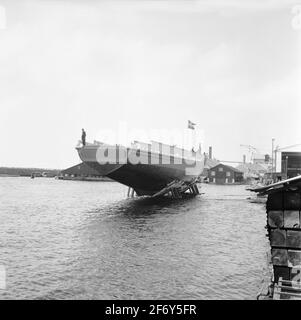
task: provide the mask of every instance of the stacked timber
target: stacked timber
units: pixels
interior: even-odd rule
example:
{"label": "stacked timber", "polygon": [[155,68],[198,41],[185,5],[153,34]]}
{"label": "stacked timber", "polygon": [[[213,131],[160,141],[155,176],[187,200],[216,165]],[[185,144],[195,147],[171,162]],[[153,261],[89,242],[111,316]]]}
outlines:
{"label": "stacked timber", "polygon": [[272,286],[271,284],[272,292],[269,294],[275,299],[301,299],[301,213],[301,176],[289,179],[265,187],[257,188],[252,190],[262,195],[267,194],[268,196],[266,205],[267,213],[267,227],[271,250],[271,256],[273,268]]}
{"label": "stacked timber", "polygon": [[274,275],[274,282],[278,282],[281,277],[283,280],[296,281],[300,281],[301,253],[301,222],[300,218],[301,200],[301,192],[282,190],[278,192],[270,194],[267,201],[267,221],[268,231],[271,248],[271,252]]}

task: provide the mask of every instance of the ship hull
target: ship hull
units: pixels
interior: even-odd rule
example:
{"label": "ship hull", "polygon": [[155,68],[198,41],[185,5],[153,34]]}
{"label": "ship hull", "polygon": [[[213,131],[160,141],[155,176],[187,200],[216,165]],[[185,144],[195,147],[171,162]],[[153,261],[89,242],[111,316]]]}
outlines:
{"label": "ship hull", "polygon": [[[182,181],[186,183],[189,183],[197,178],[202,172],[204,165],[203,157],[188,165],[184,161],[180,161],[175,157],[169,155],[168,160],[165,155],[160,154],[156,154],[149,152],[139,151],[139,154],[142,160],[142,163],[132,164],[127,156],[125,163],[102,163],[97,160],[97,146],[87,146],[89,147],[78,148],[80,159],[92,168],[98,171],[100,175],[106,176],[118,182],[134,189],[138,196],[147,195],[151,196],[164,188],[173,181]],[[129,154],[132,152],[137,152],[137,150],[128,149]],[[155,163],[151,163],[150,159],[152,158]]]}

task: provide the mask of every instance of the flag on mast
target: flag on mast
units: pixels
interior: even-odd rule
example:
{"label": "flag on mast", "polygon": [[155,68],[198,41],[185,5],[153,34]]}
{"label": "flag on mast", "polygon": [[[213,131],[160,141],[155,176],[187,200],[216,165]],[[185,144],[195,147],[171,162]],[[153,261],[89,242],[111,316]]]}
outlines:
{"label": "flag on mast", "polygon": [[194,130],[195,129],[195,125],[197,125],[189,120],[188,121],[188,128]]}

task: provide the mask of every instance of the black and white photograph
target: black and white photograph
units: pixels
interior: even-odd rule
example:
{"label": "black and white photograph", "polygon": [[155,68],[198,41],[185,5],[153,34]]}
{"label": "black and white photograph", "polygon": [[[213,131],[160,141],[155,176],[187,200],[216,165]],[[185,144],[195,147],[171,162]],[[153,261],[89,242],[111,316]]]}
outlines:
{"label": "black and white photograph", "polygon": [[99,315],[112,320],[116,315],[118,319],[177,316],[193,319],[202,313],[196,302],[207,300],[285,300],[301,300],[301,1],[273,0],[0,0],[0,300],[86,300],[107,301]]}

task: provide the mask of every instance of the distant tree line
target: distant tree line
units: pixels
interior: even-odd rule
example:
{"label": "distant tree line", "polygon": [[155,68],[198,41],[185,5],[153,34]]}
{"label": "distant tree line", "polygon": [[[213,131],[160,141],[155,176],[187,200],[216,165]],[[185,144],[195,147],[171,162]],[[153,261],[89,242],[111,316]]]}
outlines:
{"label": "distant tree line", "polygon": [[37,173],[41,173],[41,174],[45,173],[47,176],[48,177],[54,177],[60,174],[60,170],[53,169],[33,168],[16,168],[4,167],[0,167],[0,175],[15,176],[21,176],[30,177],[32,174]]}

